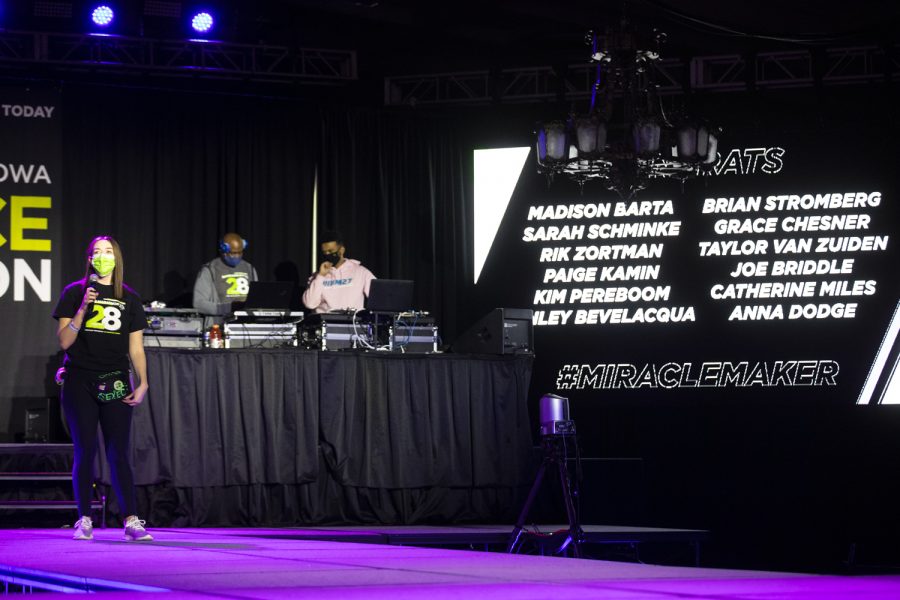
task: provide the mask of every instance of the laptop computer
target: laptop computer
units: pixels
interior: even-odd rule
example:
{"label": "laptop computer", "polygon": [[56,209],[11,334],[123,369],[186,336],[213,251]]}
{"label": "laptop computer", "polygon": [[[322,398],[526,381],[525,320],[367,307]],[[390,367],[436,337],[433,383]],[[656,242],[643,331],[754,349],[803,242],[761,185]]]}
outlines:
{"label": "laptop computer", "polygon": [[396,313],[408,311],[413,308],[413,298],[414,282],[410,280],[373,279],[370,283],[369,293],[365,305],[366,310],[377,312],[387,312]]}
{"label": "laptop computer", "polygon": [[299,288],[296,282],[270,281],[255,281],[249,283],[249,290],[245,302],[235,306],[234,316],[239,317],[261,317],[294,316],[290,313],[299,311],[301,307]]}

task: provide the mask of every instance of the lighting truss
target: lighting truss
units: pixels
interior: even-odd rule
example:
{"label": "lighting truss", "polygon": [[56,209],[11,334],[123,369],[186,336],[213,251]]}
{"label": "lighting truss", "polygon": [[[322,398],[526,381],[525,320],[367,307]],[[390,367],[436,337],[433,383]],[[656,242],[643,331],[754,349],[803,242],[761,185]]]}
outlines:
{"label": "lighting truss", "polygon": [[[796,88],[817,85],[842,85],[886,81],[900,81],[900,52],[897,47],[860,46],[826,49],[817,53],[806,50],[738,55],[697,56],[687,60],[676,58],[661,59],[653,65],[660,95],[680,94],[693,89],[714,92],[738,92],[756,88]],[[385,78],[385,104],[394,106],[414,104],[424,105],[546,102],[560,99],[577,100],[589,98],[593,88],[595,66],[588,64],[569,65],[563,73],[546,66],[489,71],[485,70],[438,74],[393,76]]]}
{"label": "lighting truss", "polygon": [[32,65],[41,65],[66,70],[86,70],[152,74],[166,76],[185,76],[265,82],[336,84],[354,81],[358,78],[356,53],[349,50],[305,48],[291,49],[280,46],[239,44],[217,41],[195,40],[161,40],[114,35],[80,34],[0,30],[0,68],[13,68]]}

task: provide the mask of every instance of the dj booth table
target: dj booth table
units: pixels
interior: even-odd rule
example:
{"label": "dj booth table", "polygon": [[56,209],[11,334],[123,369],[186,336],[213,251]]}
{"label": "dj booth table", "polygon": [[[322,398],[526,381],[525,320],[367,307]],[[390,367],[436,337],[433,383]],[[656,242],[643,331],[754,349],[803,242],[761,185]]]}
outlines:
{"label": "dj booth table", "polygon": [[434,521],[489,520],[513,517],[522,487],[528,483],[532,444],[526,399],[531,373],[532,357],[306,351],[292,349],[187,350],[147,348],[150,389],[146,400],[134,413],[132,455],[141,508],[154,525],[244,525],[351,522],[408,524]]}

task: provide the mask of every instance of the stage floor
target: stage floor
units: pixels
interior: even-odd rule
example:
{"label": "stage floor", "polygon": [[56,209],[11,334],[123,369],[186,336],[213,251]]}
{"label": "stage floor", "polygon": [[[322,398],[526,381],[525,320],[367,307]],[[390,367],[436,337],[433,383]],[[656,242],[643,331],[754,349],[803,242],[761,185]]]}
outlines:
{"label": "stage floor", "polygon": [[[355,542],[397,545],[425,546],[432,545],[466,545],[505,546],[509,540],[513,525],[405,526],[370,526],[307,527],[301,528],[279,529],[278,537],[309,540]],[[584,525],[585,542],[598,544],[655,542],[660,543],[683,543],[698,544],[708,539],[708,532],[703,530],[599,525]],[[543,534],[566,531],[568,524],[540,525],[540,530]]]}
{"label": "stage floor", "polygon": [[[0,530],[0,574],[5,581],[16,583],[39,582],[42,588],[103,590],[105,598],[132,597],[135,591],[174,592],[178,597],[277,598],[425,598],[556,598],[669,599],[676,597],[746,600],[865,597],[872,598],[900,598],[900,576],[841,577],[661,566],[549,557],[298,538],[323,531],[332,537],[344,530],[348,536],[359,536],[366,528],[212,529],[152,529],[157,540],[147,543],[124,543],[120,529],[96,529],[92,542],[73,542],[71,529]],[[374,537],[397,528],[368,528]],[[414,528],[428,534],[451,528]]]}

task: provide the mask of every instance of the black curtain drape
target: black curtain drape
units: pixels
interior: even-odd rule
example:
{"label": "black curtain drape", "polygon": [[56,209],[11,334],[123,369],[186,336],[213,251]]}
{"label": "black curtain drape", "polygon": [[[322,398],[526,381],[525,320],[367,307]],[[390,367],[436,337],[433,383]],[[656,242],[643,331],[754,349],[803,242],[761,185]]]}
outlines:
{"label": "black curtain drape", "polygon": [[323,451],[337,480],[345,486],[383,488],[515,486],[521,484],[530,463],[530,435],[526,401],[531,370],[531,358],[473,357],[462,355],[429,355],[320,353],[319,358],[320,407],[319,412]]}
{"label": "black curtain drape", "polygon": [[466,183],[466,161],[472,161],[461,140],[458,119],[425,113],[393,113],[375,110],[356,109],[352,111],[329,111],[322,115],[318,224],[321,229],[337,229],[344,234],[349,255],[360,260],[379,277],[413,279],[416,283],[416,303],[437,316],[444,335],[453,335],[460,327],[458,314],[473,273],[471,250],[470,192]]}
{"label": "black curtain drape", "polygon": [[378,277],[415,279],[417,305],[437,315],[443,333],[452,335],[465,325],[458,316],[472,278],[470,194],[467,183],[472,155],[462,140],[458,119],[421,112],[391,113],[383,110],[334,108],[312,110],[295,100],[196,94],[115,87],[72,85],[63,89],[66,116],[64,124],[63,280],[70,281],[83,273],[83,251],[92,236],[109,232],[122,243],[126,261],[126,280],[146,299],[159,299],[176,305],[190,301],[190,291],[199,266],[216,255],[215,243],[224,232],[236,230],[250,241],[246,256],[264,279],[298,278],[305,283],[311,263],[313,181],[318,167],[319,228],[343,231],[350,255],[363,261]]}
{"label": "black curtain drape", "polygon": [[277,483],[304,483],[316,479],[317,469],[318,403],[304,400],[318,398],[318,353],[291,349],[256,350],[252,352],[230,352],[148,349],[148,371],[152,386],[145,404],[136,410],[132,438],[132,460],[137,485],[146,485],[166,481],[177,487],[201,487]]}
{"label": "black curtain drape", "polygon": [[[526,402],[532,364],[530,356],[411,355],[356,352],[317,352],[292,349],[212,350],[148,349],[148,372],[153,383],[146,401],[135,410],[131,458],[141,495],[141,510],[158,524],[227,525],[352,522],[409,523],[511,519],[532,466],[531,435]],[[104,456],[98,456],[102,481],[111,481]]]}
{"label": "black curtain drape", "polygon": [[63,280],[70,281],[84,273],[83,251],[93,235],[112,233],[122,245],[126,263],[125,278],[146,300],[187,301],[199,266],[217,255],[216,243],[222,234],[234,230],[250,241],[245,257],[257,268],[262,279],[287,278],[308,271],[314,176],[317,150],[318,120],[294,100],[180,93],[111,87],[71,86],[64,89],[65,116],[64,127]]}

